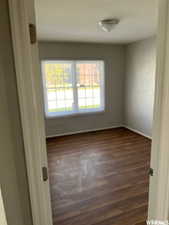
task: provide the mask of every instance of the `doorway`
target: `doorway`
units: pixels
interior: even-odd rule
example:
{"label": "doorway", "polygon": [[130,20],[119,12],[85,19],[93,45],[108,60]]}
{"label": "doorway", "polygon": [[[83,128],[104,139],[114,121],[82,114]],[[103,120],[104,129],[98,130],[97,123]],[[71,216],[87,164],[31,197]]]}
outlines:
{"label": "doorway", "polygon": [[[106,9],[102,9],[102,3],[96,8],[92,7],[93,14],[97,14],[96,19],[87,11],[91,18],[93,31],[89,28],[86,20],[85,34],[81,36],[79,30],[85,20],[82,9],[87,7],[87,3],[77,2],[73,3],[83,15],[69,11],[69,20],[54,23],[52,19],[56,15],[58,21],[62,18],[61,11],[67,12],[72,3],[68,7],[62,6],[58,13],[53,13],[54,5],[49,7],[46,11],[46,21],[42,23],[42,18],[45,12],[43,3],[39,1],[36,5],[36,12],[38,25],[37,29],[39,37],[39,51],[44,99],[44,108],[47,144],[47,149],[52,212],[53,216],[53,224],[110,224],[121,224],[124,220],[129,224],[146,223],[148,208],[148,193],[151,143],[153,114],[156,60],[156,46],[157,6],[153,0],[151,6],[147,3],[142,13],[152,17],[152,21],[148,24],[141,20],[141,14],[138,20],[142,21],[135,24],[134,19],[129,23],[125,18],[127,24],[132,27],[128,35],[117,12],[118,24],[109,32],[103,31],[99,21],[99,13],[106,13]],[[133,9],[140,11],[138,6],[130,5],[127,13],[132,14]],[[72,37],[71,27],[74,28],[74,35],[79,35],[78,40]],[[49,29],[52,25],[56,25],[57,31]],[[118,2],[115,10],[122,10],[120,6]],[[139,34],[134,33],[137,27]],[[119,40],[113,39],[116,34]],[[64,36],[64,32],[68,32],[68,36]],[[123,31],[126,36],[120,36]],[[97,41],[102,38],[102,44]],[[106,4],[107,9],[111,6]]]}
{"label": "doorway", "polygon": [[[43,208],[44,205],[42,205],[42,209]],[[23,102],[22,101],[22,103],[23,103]],[[29,127],[29,126],[28,125],[28,127]],[[25,129],[26,129],[26,128],[25,127]],[[130,132],[131,132],[131,131],[130,130]],[[45,160],[44,159],[44,161],[45,161]],[[34,165],[35,165],[35,164],[34,163]],[[46,186],[47,188],[47,185]],[[44,210],[42,210],[42,211],[43,211]]]}

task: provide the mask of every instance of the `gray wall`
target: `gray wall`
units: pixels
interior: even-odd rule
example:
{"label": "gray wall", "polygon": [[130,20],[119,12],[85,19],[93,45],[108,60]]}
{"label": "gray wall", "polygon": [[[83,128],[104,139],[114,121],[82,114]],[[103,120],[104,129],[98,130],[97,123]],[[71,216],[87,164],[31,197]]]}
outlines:
{"label": "gray wall", "polygon": [[28,193],[28,188],[24,156],[24,149],[22,139],[21,125],[19,115],[18,98],[16,88],[15,72],[14,68],[12,48],[9,20],[8,13],[8,6],[6,0],[1,0],[0,15],[0,28],[1,32],[0,39],[0,184],[2,191],[6,213],[7,215],[8,225],[32,225],[29,202]]}
{"label": "gray wall", "polygon": [[153,107],[154,99],[155,76],[156,60],[156,47],[155,38],[150,38],[145,40],[131,44],[126,47],[126,65],[125,88],[125,122],[126,126],[141,132],[146,135],[151,136],[152,132]]}
{"label": "gray wall", "polygon": [[105,112],[92,114],[75,116],[63,117],[62,119],[58,118],[54,118],[46,119],[46,135],[49,136],[71,132],[78,132],[76,131],[104,128],[114,126],[120,126],[123,122],[123,108],[124,82],[125,56],[125,47],[120,45],[89,44],[71,43],[55,43],[39,42],[40,55],[40,59],[58,58],[73,59],[77,59],[81,58],[86,59],[96,58],[105,60],[105,67],[106,71],[105,78],[105,87],[106,93]]}

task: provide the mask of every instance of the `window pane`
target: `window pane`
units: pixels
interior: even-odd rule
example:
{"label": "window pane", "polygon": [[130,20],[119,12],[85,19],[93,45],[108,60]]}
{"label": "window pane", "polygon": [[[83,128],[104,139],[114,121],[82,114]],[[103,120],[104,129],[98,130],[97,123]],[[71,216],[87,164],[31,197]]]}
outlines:
{"label": "window pane", "polygon": [[56,101],[56,95],[55,91],[51,88],[48,88],[47,95],[48,101]]}
{"label": "window pane", "polygon": [[47,106],[47,110],[50,114],[50,112],[55,112],[57,113],[71,111],[73,110],[73,101],[74,103],[73,96],[73,88],[72,83],[73,79],[72,68],[72,64],[71,62],[61,61],[46,61],[43,65],[43,70],[46,89]]}
{"label": "window pane", "polygon": [[49,101],[48,103],[48,107],[50,112],[54,112],[52,111],[55,110],[56,106],[56,102],[54,101]]}
{"label": "window pane", "polygon": [[50,61],[46,60],[48,61],[43,61],[42,66],[44,82],[45,109],[48,116],[61,115],[67,113],[77,113],[82,111],[103,110],[104,100],[103,92],[103,88],[104,72],[103,74],[104,65],[103,61],[92,61],[94,60],[86,61],[64,61],[58,60]]}
{"label": "window pane", "polygon": [[80,110],[89,109],[96,109],[101,107],[101,89],[102,81],[101,81],[103,74],[103,62],[101,61],[78,61],[76,64],[77,83],[78,95],[78,105]]}

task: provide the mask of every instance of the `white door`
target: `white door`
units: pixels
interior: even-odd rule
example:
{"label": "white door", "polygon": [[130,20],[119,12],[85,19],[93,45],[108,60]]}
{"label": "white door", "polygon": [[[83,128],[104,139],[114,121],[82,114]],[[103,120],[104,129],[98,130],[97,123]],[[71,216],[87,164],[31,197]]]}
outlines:
{"label": "white door", "polygon": [[153,176],[150,176],[149,199],[149,212],[148,212],[150,220],[160,220],[164,221],[168,220],[169,204],[169,0],[159,0],[159,21],[158,25],[157,46],[157,60],[156,77],[155,100],[154,113],[153,136],[152,144],[151,161],[151,167],[153,170]]}

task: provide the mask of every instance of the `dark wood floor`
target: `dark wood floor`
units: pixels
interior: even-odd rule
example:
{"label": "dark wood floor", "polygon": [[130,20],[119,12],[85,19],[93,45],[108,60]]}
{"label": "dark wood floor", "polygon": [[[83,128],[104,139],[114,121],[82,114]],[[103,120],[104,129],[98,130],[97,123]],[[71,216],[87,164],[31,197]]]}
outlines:
{"label": "dark wood floor", "polygon": [[148,185],[149,181],[148,172],[150,157],[150,151],[151,143],[149,139],[132,132],[124,128],[118,128],[110,130],[53,138],[47,140],[50,180],[51,196],[53,215],[53,219],[54,225],[141,225],[145,224],[147,214],[148,194]]}

